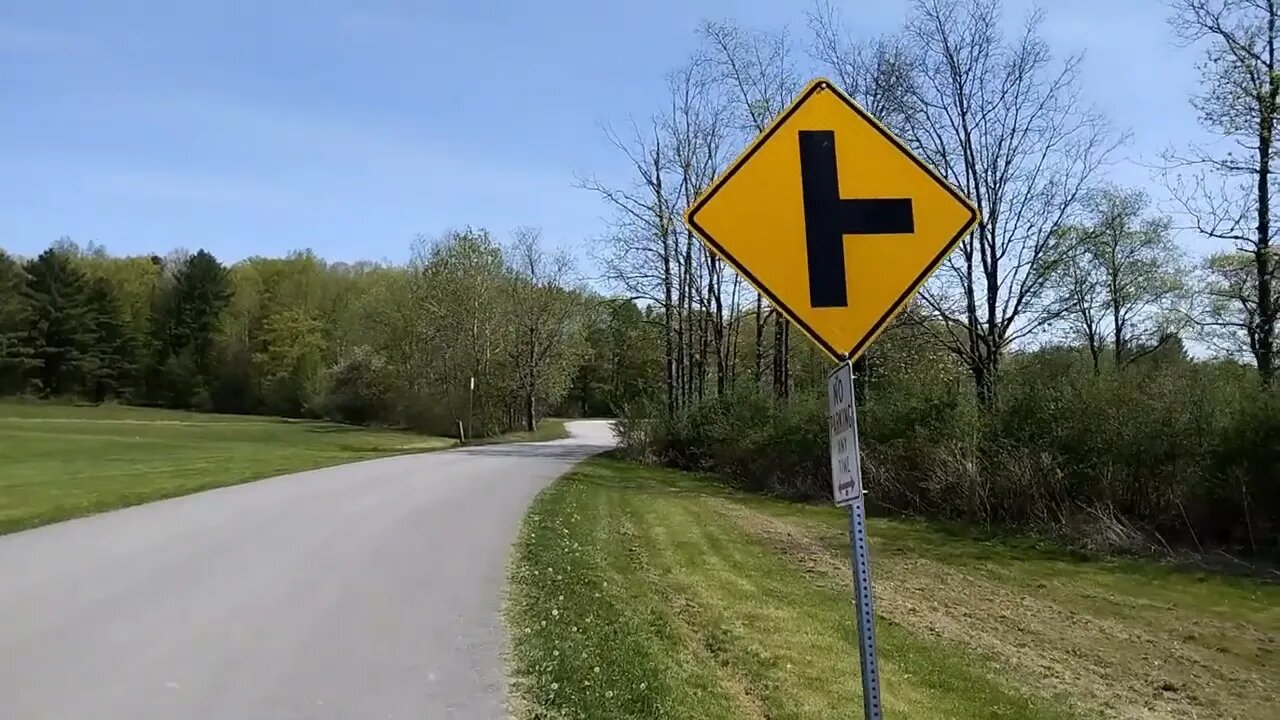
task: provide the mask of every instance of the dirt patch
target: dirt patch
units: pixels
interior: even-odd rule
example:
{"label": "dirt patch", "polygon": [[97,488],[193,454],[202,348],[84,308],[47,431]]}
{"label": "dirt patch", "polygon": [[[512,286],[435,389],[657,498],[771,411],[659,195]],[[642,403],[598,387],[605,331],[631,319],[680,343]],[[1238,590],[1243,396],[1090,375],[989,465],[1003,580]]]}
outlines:
{"label": "dirt patch", "polygon": [[[976,652],[1036,695],[1067,704],[1087,717],[1114,717],[1147,720],[1182,720],[1199,717],[1236,718],[1273,718],[1280,679],[1265,666],[1244,667],[1224,661],[1211,649],[1185,640],[1186,628],[1175,622],[1160,629],[1107,615],[1096,606],[1085,609],[1062,603],[1048,593],[1031,594],[994,582],[979,571],[919,558],[888,557],[875,565],[877,609],[881,616],[916,633]],[[850,584],[847,557],[832,547],[839,539],[829,529],[788,522],[725,499],[708,499],[718,510],[800,566],[815,582],[845,588]],[[1205,633],[1255,634],[1260,648],[1270,647],[1271,639],[1250,626],[1196,618],[1190,624]]]}

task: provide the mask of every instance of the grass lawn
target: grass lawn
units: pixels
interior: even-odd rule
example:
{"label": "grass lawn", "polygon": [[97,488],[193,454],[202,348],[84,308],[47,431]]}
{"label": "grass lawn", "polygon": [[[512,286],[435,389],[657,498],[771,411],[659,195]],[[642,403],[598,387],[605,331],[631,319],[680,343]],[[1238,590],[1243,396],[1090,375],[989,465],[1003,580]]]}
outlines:
{"label": "grass lawn", "polygon": [[471,445],[482,445],[502,443],[525,442],[539,442],[568,438],[568,433],[565,419],[545,418],[538,422],[536,428],[533,432],[525,431],[514,431],[487,438],[479,438],[466,444]]}
{"label": "grass lawn", "polygon": [[91,513],[295,471],[394,454],[438,449],[455,444],[453,440],[387,430],[368,429],[320,422],[206,414],[116,406],[88,407],[42,404],[0,403],[0,532],[9,532]]}
{"label": "grass lawn", "polygon": [[[862,717],[845,514],[834,508],[790,504],[728,492],[690,475],[602,458],[586,462],[540,495],[525,520],[512,569],[507,611],[516,711],[525,718],[806,718]],[[872,519],[872,555],[886,718],[901,719],[1275,718],[1280,687],[1280,586],[1180,571],[1137,561],[1090,561],[1024,543],[984,541],[921,523]]]}

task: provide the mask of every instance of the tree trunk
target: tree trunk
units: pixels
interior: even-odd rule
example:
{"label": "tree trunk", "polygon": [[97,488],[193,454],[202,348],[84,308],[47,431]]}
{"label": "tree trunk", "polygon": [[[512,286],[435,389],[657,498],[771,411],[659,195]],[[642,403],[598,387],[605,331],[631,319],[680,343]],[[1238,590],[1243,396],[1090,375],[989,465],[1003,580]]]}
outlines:
{"label": "tree trunk", "polygon": [[774,386],[775,396],[780,399],[786,399],[789,395],[789,320],[779,312],[775,312],[774,345]]}
{"label": "tree trunk", "polygon": [[715,310],[711,319],[714,349],[716,356],[716,387],[717,397],[725,395],[727,369],[726,364],[725,331],[722,292],[722,280],[716,260],[712,258],[709,262],[708,275],[708,305]]}
{"label": "tree trunk", "polygon": [[743,319],[744,313],[740,311],[738,301],[742,282],[736,272],[733,276],[732,289],[729,300],[725,342],[725,362],[728,378],[726,384],[727,389],[736,387],[737,375],[740,366],[738,361]]}
{"label": "tree trunk", "polygon": [[700,402],[705,398],[706,382],[709,365],[708,358],[710,347],[711,331],[710,327],[711,317],[709,312],[703,312],[699,324],[699,355],[697,385],[697,396]]}
{"label": "tree trunk", "polygon": [[870,372],[870,363],[867,355],[864,354],[852,363],[853,383],[853,389],[856,403],[861,404],[865,403],[867,399],[867,394]]}
{"label": "tree trunk", "polygon": [[784,364],[785,360],[785,325],[786,321],[780,312],[775,309],[772,314],[774,326],[773,331],[772,366],[772,386],[775,397],[780,398],[785,396]]}
{"label": "tree trunk", "polygon": [[994,411],[998,400],[998,387],[997,378],[999,367],[999,357],[994,352],[986,351],[971,366],[971,371],[973,375],[979,408],[983,411],[984,415],[988,415]]}
{"label": "tree trunk", "polygon": [[763,377],[763,369],[764,361],[763,357],[764,317],[763,300],[761,295],[757,294],[755,306],[755,317],[756,321],[755,330],[755,354],[754,377],[757,387],[761,384]]}
{"label": "tree trunk", "polygon": [[691,232],[686,231],[685,236],[684,261],[684,276],[683,313],[685,320],[684,325],[687,336],[685,343],[686,364],[685,393],[686,402],[691,402],[695,395],[696,376],[698,372],[695,335],[696,324],[694,314],[694,301],[696,294],[696,282],[693,259],[693,248],[694,240]]}
{"label": "tree trunk", "polygon": [[1257,182],[1257,246],[1254,255],[1258,294],[1257,305],[1258,320],[1257,327],[1256,360],[1261,381],[1266,388],[1272,385],[1275,372],[1274,361],[1276,314],[1272,285],[1275,259],[1272,254],[1270,238],[1270,207],[1269,198],[1270,166],[1277,99],[1280,88],[1280,78],[1277,78],[1275,53],[1276,13],[1273,2],[1268,2],[1268,68],[1271,72],[1268,81],[1268,95],[1262,102],[1258,149],[1259,167]]}
{"label": "tree trunk", "polygon": [[676,394],[674,326],[673,301],[673,292],[671,280],[671,264],[668,238],[664,238],[662,263],[663,269],[663,285],[664,299],[663,308],[664,320],[663,324],[665,380],[667,403],[667,415],[672,418],[675,414],[677,405]]}
{"label": "tree trunk", "polygon": [[536,431],[535,401],[534,394],[531,390],[527,390],[525,394],[525,429],[530,432]]}

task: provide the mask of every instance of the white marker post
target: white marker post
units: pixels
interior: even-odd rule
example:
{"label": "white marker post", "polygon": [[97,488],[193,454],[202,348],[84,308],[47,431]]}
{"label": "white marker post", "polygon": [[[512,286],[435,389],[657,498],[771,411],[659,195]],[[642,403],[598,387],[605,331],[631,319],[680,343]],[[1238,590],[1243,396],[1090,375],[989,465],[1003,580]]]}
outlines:
{"label": "white marker post", "polygon": [[848,507],[849,514],[852,566],[859,637],[861,671],[865,720],[883,720],[877,663],[873,603],[871,586],[865,512],[861,476],[854,387],[851,362],[845,359],[828,378],[828,397],[833,496],[837,505]]}

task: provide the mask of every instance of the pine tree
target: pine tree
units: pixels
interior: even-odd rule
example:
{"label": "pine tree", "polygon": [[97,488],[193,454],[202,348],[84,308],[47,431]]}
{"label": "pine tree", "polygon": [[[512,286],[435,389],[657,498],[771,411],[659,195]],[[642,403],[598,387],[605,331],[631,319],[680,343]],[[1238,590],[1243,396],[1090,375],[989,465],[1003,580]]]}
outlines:
{"label": "pine tree", "polygon": [[188,258],[175,277],[176,321],[174,328],[175,348],[190,348],[194,362],[202,377],[207,377],[212,367],[214,343],[221,316],[230,299],[229,275],[227,269],[209,252],[202,250]]}
{"label": "pine tree", "polygon": [[99,277],[90,282],[86,300],[92,339],[85,361],[85,393],[95,402],[101,402],[111,396],[119,396],[132,380],[136,369],[136,351],[133,339],[129,333],[116,289],[108,279]]}
{"label": "pine tree", "polygon": [[87,356],[93,341],[93,330],[87,302],[87,284],[85,276],[66,252],[50,248],[24,266],[28,278],[23,295],[30,304],[31,312],[27,347],[35,364],[32,373],[43,396],[62,395],[79,388],[84,376]]}
{"label": "pine tree", "polygon": [[0,394],[20,392],[24,387],[26,374],[34,363],[27,337],[31,327],[31,306],[25,294],[28,277],[21,265],[4,251],[0,249]]}
{"label": "pine tree", "polygon": [[211,387],[215,369],[215,348],[222,315],[230,300],[231,294],[229,272],[210,252],[202,250],[184,259],[174,275],[172,284],[157,302],[153,315],[152,345],[155,351],[152,382],[159,384],[157,395],[173,406],[187,406],[197,401],[197,396]]}

